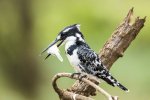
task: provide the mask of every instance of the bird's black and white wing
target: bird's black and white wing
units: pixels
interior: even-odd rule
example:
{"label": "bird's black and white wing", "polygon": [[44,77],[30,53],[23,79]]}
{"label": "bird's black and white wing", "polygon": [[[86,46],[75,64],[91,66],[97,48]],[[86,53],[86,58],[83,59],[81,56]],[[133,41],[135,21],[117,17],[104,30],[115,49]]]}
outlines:
{"label": "bird's black and white wing", "polygon": [[80,62],[79,66],[81,70],[82,71],[84,72],[92,75],[102,79],[108,83],[109,84],[113,86],[117,86],[121,88],[123,90],[128,91],[128,89],[122,85],[112,76],[111,75],[105,66],[104,67],[99,58],[99,57],[93,50],[86,46],[81,46],[78,48],[78,52],[77,53],[79,58],[81,62]]}
{"label": "bird's black and white wing", "polygon": [[89,74],[91,74],[95,76],[95,74],[98,78],[97,74],[104,73],[104,74],[109,71],[104,67],[99,59],[98,55],[91,49],[88,47],[88,48],[84,46],[81,46],[77,49],[79,49],[77,53],[80,60],[81,61],[80,66],[82,67],[83,71]]}

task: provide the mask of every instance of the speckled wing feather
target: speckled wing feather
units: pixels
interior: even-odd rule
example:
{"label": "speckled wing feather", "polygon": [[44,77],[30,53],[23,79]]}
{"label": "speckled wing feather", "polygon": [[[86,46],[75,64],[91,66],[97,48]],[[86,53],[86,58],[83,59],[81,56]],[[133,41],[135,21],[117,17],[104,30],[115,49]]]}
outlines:
{"label": "speckled wing feather", "polygon": [[126,91],[128,91],[128,89],[122,85],[112,76],[111,75],[105,66],[104,67],[100,60],[98,55],[91,49],[86,45],[82,45],[78,47],[78,51],[77,53],[79,58],[81,62],[80,61],[79,67],[83,70],[80,70],[84,72],[92,75],[102,79],[108,83],[109,84],[113,86],[117,86]]}
{"label": "speckled wing feather", "polygon": [[108,70],[104,67],[103,66],[100,61],[98,55],[91,49],[89,48],[91,47],[85,46],[81,46],[78,48],[78,52],[77,53],[80,60],[81,61],[80,66],[82,66],[84,71],[88,73],[89,74],[96,75],[96,73],[100,73],[102,70],[106,71]]}

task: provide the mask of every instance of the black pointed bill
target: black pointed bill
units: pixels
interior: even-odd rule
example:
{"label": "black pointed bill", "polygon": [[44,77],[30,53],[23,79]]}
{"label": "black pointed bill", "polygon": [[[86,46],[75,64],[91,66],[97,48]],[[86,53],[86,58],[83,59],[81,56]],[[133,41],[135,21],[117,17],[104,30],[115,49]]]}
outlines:
{"label": "black pointed bill", "polygon": [[50,55],[52,54],[48,54],[45,58],[45,61]]}
{"label": "black pointed bill", "polygon": [[57,47],[61,46],[61,45],[64,41],[63,39],[57,46]]}
{"label": "black pointed bill", "polygon": [[42,54],[46,51],[51,47],[56,44],[59,40],[57,39],[53,41],[47,48],[43,50],[41,54]]}
{"label": "black pointed bill", "polygon": [[[59,39],[60,40],[57,39],[51,43],[47,48],[43,50],[41,54],[42,54],[46,51],[51,47],[57,43],[57,42],[61,40]],[[64,41],[63,39],[57,46],[57,47],[61,46],[61,45]],[[52,55],[50,54],[48,54],[45,59],[45,60]]]}

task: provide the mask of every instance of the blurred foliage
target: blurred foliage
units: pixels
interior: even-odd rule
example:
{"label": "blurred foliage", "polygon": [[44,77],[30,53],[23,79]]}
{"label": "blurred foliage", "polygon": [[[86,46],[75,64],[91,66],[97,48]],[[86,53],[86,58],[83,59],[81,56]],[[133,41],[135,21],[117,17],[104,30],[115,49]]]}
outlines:
{"label": "blurred foliage", "polygon": [[[106,84],[100,85],[112,94],[118,95],[121,100],[147,100],[150,96],[149,97],[150,89],[149,85],[150,83],[150,73],[149,75],[150,65],[149,59],[150,53],[150,36],[149,31],[150,23],[149,18],[150,14],[149,9],[150,1],[146,0],[125,0],[113,0],[111,1],[105,0],[42,0],[1,0],[0,3],[0,100],[54,100],[59,99],[57,95],[54,91],[51,84],[51,80],[54,74],[61,72],[74,72],[67,59],[64,53],[64,49],[62,46],[60,49],[65,62],[61,63],[55,57],[51,57],[44,62],[44,57],[39,57],[40,52],[52,41],[53,41],[60,30],[66,26],[76,23],[81,23],[81,30],[84,34],[86,40],[93,49],[98,52],[105,42],[109,37],[113,31],[120,23],[126,15],[128,11],[131,7],[134,7],[134,15],[138,15],[142,17],[147,16],[147,20],[144,27],[138,36],[135,40],[127,50],[123,58],[118,60],[112,67],[111,71],[116,78],[123,84],[130,89],[130,93],[125,93],[118,88],[114,88]],[[66,88],[71,85],[74,81],[67,79],[66,78],[67,82],[61,79],[59,85]],[[95,99],[101,98],[104,100],[106,99],[101,95],[97,95]]]}

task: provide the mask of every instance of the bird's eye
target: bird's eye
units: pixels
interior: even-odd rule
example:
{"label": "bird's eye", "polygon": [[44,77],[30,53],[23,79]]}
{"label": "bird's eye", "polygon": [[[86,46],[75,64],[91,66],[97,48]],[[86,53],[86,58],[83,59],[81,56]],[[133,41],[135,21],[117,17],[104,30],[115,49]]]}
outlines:
{"label": "bird's eye", "polygon": [[62,33],[61,36],[61,38],[66,38],[67,37],[67,33]]}

